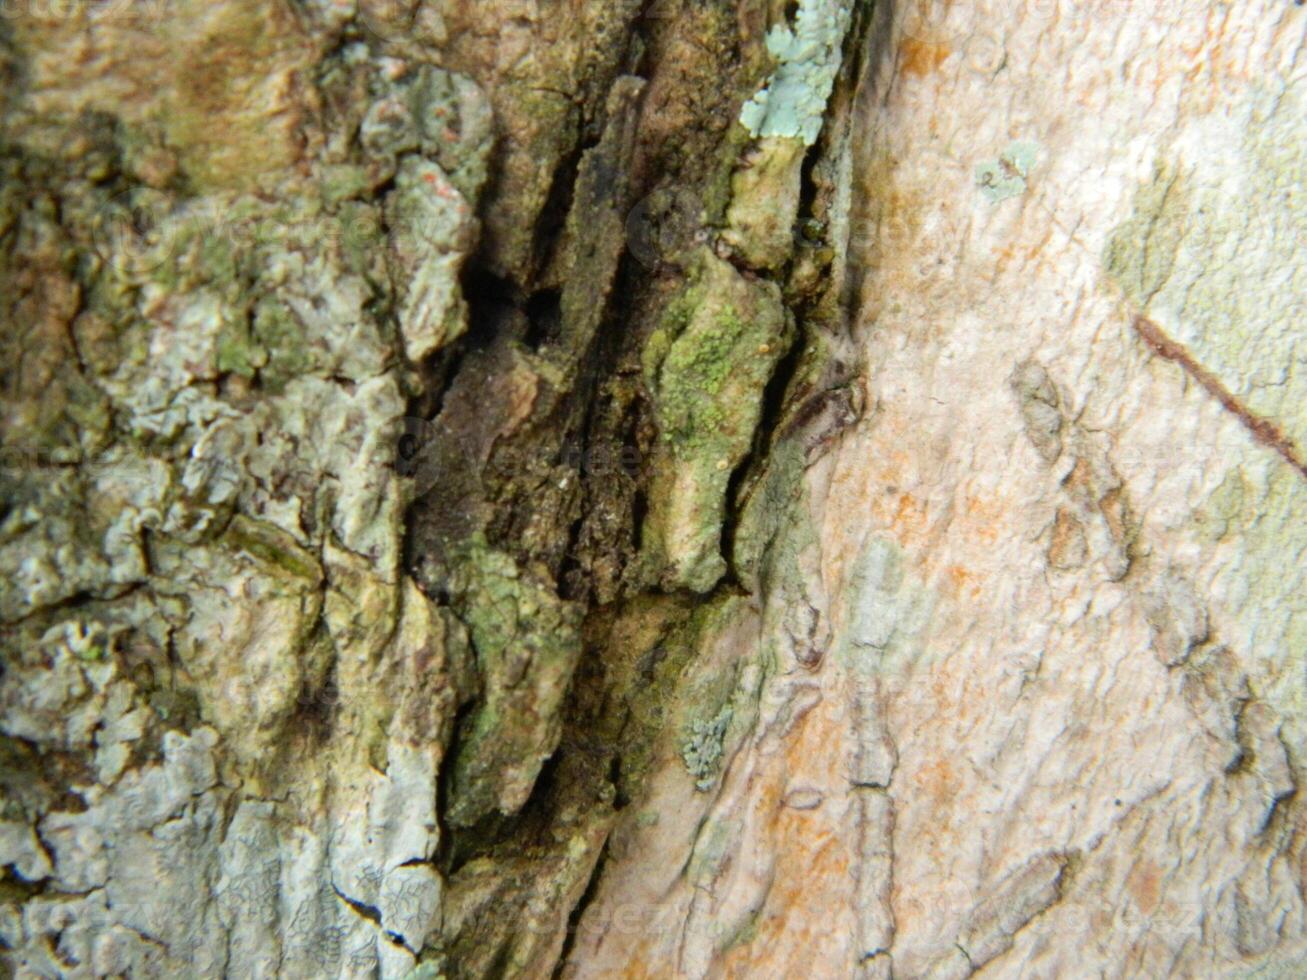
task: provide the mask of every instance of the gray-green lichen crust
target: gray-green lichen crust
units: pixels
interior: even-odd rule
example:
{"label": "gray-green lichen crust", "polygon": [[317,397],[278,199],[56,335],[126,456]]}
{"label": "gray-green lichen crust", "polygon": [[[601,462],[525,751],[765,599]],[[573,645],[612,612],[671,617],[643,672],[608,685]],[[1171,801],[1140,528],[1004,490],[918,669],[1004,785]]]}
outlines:
{"label": "gray-green lichen crust", "polygon": [[720,766],[724,739],[732,717],[731,705],[726,705],[711,719],[694,719],[681,751],[687,770],[696,780],[696,789],[707,791],[714,783]]}
{"label": "gray-green lichen crust", "polygon": [[453,770],[449,819],[457,825],[469,825],[496,809],[502,814],[513,814],[525,803],[542,765],[558,745],[561,721],[559,711],[580,652],[579,609],[573,604],[560,601],[550,588],[517,567],[511,557],[487,547],[479,537],[458,560],[454,592],[462,606],[484,685],[481,702],[462,737]]}

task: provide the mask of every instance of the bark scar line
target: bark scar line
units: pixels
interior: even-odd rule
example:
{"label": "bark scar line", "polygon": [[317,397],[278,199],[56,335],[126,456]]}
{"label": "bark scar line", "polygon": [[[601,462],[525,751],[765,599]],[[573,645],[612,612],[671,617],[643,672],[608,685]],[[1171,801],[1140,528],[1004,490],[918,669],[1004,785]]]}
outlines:
{"label": "bark scar line", "polygon": [[1134,314],[1132,322],[1135,331],[1149,348],[1158,355],[1177,364],[1229,412],[1237,417],[1258,443],[1275,451],[1306,479],[1307,465],[1294,443],[1270,420],[1255,415],[1232,394],[1213,373],[1197,361],[1186,348],[1166,335],[1158,325],[1141,314]]}

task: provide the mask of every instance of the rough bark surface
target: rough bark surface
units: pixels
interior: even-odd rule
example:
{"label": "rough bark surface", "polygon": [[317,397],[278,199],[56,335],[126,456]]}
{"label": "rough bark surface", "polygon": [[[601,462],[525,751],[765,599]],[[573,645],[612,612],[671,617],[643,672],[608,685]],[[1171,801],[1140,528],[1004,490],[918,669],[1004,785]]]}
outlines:
{"label": "rough bark surface", "polygon": [[0,956],[15,976],[354,977],[1295,975],[1307,969],[1306,818],[1296,791],[1307,738],[1307,423],[1300,305],[1307,292],[1307,13],[1292,3],[851,2],[321,0],[32,3],[0,17],[0,315],[4,389],[0,529]]}

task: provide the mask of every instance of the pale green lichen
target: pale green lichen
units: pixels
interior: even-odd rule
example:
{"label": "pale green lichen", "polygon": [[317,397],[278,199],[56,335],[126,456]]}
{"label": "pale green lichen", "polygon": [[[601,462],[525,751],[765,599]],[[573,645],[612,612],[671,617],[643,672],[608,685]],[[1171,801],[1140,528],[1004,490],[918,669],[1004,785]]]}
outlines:
{"label": "pale green lichen", "polygon": [[106,651],[105,638],[101,631],[86,623],[73,621],[64,624],[63,642],[76,658],[86,661],[95,661],[103,658]]}
{"label": "pale green lichen", "polygon": [[422,963],[405,975],[404,980],[445,980],[445,971],[443,967],[433,963]]}
{"label": "pale green lichen", "polygon": [[1020,195],[1025,192],[1029,175],[1038,155],[1038,144],[1028,141],[1013,141],[1003,152],[996,161],[987,161],[978,165],[975,170],[975,180],[983,195],[991,201],[997,202]]}
{"label": "pale green lichen", "polygon": [[272,525],[236,515],[232,521],[226,535],[226,542],[234,551],[248,554],[266,565],[297,578],[308,580],[316,587],[323,577],[322,569],[316,557],[298,546],[292,537],[283,530]]}
{"label": "pale green lichen", "polygon": [[876,674],[905,674],[927,664],[930,651],[919,642],[931,619],[938,597],[913,574],[906,556],[897,542],[887,537],[875,537],[868,542],[856,560],[844,589],[848,626],[841,639],[840,655],[848,669],[856,676]]}
{"label": "pale green lichen", "polygon": [[461,335],[467,324],[467,311],[458,276],[474,229],[470,205],[437,164],[411,155],[403,160],[396,178],[396,189],[387,199],[386,216],[391,229],[390,264],[396,281],[400,283],[397,314],[407,357],[418,363]]}
{"label": "pale green lichen", "polygon": [[1194,514],[1209,545],[1230,545],[1217,582],[1232,613],[1220,639],[1259,666],[1256,694],[1271,704],[1285,721],[1282,736],[1296,754],[1307,748],[1307,700],[1302,683],[1307,637],[1307,552],[1307,482],[1277,458],[1259,453],[1259,460],[1232,468]]}
{"label": "pale green lichen", "polygon": [[702,592],[711,588],[725,571],[726,563],[719,551],[731,474],[748,455],[761,414],[764,389],[792,338],[792,325],[775,284],[744,278],[734,267],[704,249],[692,284],[674,305],[645,350],[645,379],[652,391],[660,433],[660,457],[645,534],[651,571],[666,582]]}
{"label": "pale green lichen", "polygon": [[[460,627],[401,577],[403,494],[392,465],[391,424],[405,414],[401,345],[394,325],[408,278],[386,267],[399,248],[418,264],[470,249],[470,221],[406,207],[405,184],[356,148],[353,107],[366,90],[360,66],[346,92],[323,93],[307,58],[338,58],[315,41],[294,53],[303,19],[272,6],[250,16],[187,0],[143,49],[137,15],[81,11],[41,29],[46,85],[61,103],[39,117],[55,156],[17,149],[36,140],[8,114],[0,165],[0,313],[21,328],[2,443],[21,437],[19,466],[0,459],[2,490],[20,492],[0,537],[0,613],[7,705],[18,684],[42,697],[19,699],[43,709],[33,733],[54,745],[96,797],[71,811],[56,798],[41,802],[42,778],[64,783],[62,771],[32,765],[21,818],[51,820],[50,865],[73,892],[55,936],[41,921],[35,894],[29,927],[8,931],[6,961],[44,962],[56,942],[69,962],[92,963],[88,942],[119,936],[101,968],[112,975],[273,975],[279,962],[312,976],[343,970],[342,945],[354,972],[403,974],[440,920],[437,781],[458,708],[477,690]],[[460,189],[479,187],[492,140],[466,118],[432,114],[434,156]],[[96,18],[96,84],[53,47],[87,31],[83,16]],[[353,933],[375,927],[331,893],[330,885],[380,912],[385,965]],[[543,715],[567,676],[529,665],[524,680]],[[16,711],[7,711],[0,749],[8,764]],[[276,922],[275,903],[285,918],[254,937],[235,921]],[[244,193],[270,173],[278,185],[266,193]],[[180,161],[170,170],[145,158],[172,154]],[[278,858],[298,872],[278,886]],[[70,851],[62,835],[93,842]]]}
{"label": "pale green lichen", "polygon": [[801,0],[794,28],[784,24],[775,25],[768,33],[766,43],[768,50],[779,63],[766,85],[743,106],[739,121],[753,136],[797,138],[807,145],[815,143],[822,127],[826,105],[842,60],[842,44],[850,24],[854,0]]}
{"label": "pale green lichen", "polygon": [[731,732],[749,731],[756,720],[758,684],[761,673],[757,668],[757,651],[753,648],[743,654],[740,645],[745,636],[757,636],[756,609],[743,596],[726,594],[696,607],[681,638],[691,656],[669,679],[674,683],[676,704],[670,715],[677,752],[699,791],[709,791],[720,773]]}
{"label": "pale green lichen", "polygon": [[699,719],[693,720],[681,749],[681,755],[687,770],[695,780],[696,790],[703,791],[710,790],[716,780],[723,753],[723,743],[733,715],[732,707],[728,704],[723,706],[713,718],[708,720]]}
{"label": "pale green lichen", "polygon": [[1164,162],[1158,162],[1151,181],[1139,189],[1134,198],[1132,216],[1113,231],[1105,249],[1103,260],[1108,272],[1121,286],[1132,302],[1140,308],[1146,308],[1152,297],[1170,277],[1184,232],[1189,205],[1185,191],[1185,183],[1175,169]]}
{"label": "pale green lichen", "polygon": [[[688,881],[701,887],[718,879],[727,863],[735,852],[743,831],[740,819],[731,815],[727,814],[711,816],[703,825],[695,842],[694,850],[684,874]],[[716,931],[720,933],[720,925]]]}

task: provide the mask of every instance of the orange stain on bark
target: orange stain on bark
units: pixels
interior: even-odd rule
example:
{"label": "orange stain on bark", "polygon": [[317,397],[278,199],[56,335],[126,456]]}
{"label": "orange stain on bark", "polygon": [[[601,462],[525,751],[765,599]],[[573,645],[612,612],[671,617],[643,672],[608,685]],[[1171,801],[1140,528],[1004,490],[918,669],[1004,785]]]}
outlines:
{"label": "orange stain on bark", "polygon": [[906,38],[900,46],[901,68],[904,75],[920,77],[938,69],[952,52],[948,46],[926,42],[913,38]]}
{"label": "orange stain on bark", "polygon": [[973,574],[960,565],[951,565],[944,569],[952,592],[956,597],[964,593],[974,597],[979,596],[980,588]]}
{"label": "orange stain on bark", "polygon": [[1160,870],[1155,862],[1142,858],[1132,869],[1126,881],[1126,886],[1139,909],[1146,915],[1151,914],[1157,906],[1160,890]]}
{"label": "orange stain on bark", "polygon": [[950,803],[957,791],[957,777],[952,767],[946,759],[939,759],[922,768],[916,778],[919,791],[926,793],[938,805]]}

